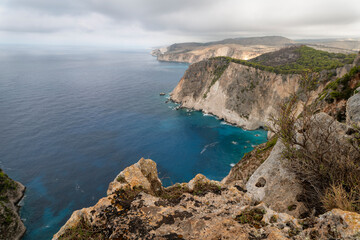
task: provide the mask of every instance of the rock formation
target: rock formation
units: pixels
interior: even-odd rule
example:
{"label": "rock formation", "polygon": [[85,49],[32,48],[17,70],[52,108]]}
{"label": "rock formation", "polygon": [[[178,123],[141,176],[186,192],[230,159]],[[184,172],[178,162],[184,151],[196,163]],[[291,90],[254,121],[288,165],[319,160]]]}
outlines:
{"label": "rock formation", "polygon": [[[171,94],[171,99],[176,102],[181,104],[182,107],[195,109],[218,116],[219,118],[248,130],[252,130],[271,125],[269,118],[277,113],[277,107],[292,94],[298,92],[301,75],[297,74],[278,74],[262,70],[232,62],[229,63],[225,58],[215,58],[199,62],[191,65]],[[312,93],[315,99],[328,81],[329,71],[323,71],[320,75],[319,85]],[[349,71],[354,64],[349,64],[331,71],[332,78],[336,78],[341,77]],[[299,113],[302,112],[299,105]]]}
{"label": "rock formation", "polygon": [[0,239],[12,240],[12,239],[16,240],[21,238],[25,232],[26,229],[18,213],[19,208],[17,205],[22,198],[24,194],[25,188],[22,184],[11,179],[0,169]]}
{"label": "rock formation", "polygon": [[[320,216],[302,219],[298,219],[282,211],[275,211],[267,204],[256,201],[249,192],[241,187],[234,181],[226,184],[210,180],[200,174],[188,183],[176,184],[167,188],[162,187],[157,176],[156,164],[148,159],[140,159],[140,161],[122,171],[110,185],[107,197],[101,199],[95,206],[75,211],[67,222],[52,239],[220,239],[337,239],[356,239],[360,234],[360,215],[358,214],[335,209]],[[276,199],[279,204],[288,200]],[[271,196],[272,192],[266,192],[266,196]],[[270,162],[274,155],[265,160]],[[282,195],[289,195],[285,191]],[[251,185],[252,179],[247,182]],[[282,147],[278,144],[276,148]],[[268,179],[269,183],[273,179]],[[278,179],[275,174],[274,178]]]}

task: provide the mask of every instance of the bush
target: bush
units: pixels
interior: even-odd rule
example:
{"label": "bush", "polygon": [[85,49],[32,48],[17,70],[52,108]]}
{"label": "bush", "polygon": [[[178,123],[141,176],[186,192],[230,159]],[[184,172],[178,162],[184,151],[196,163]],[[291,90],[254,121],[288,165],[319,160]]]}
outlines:
{"label": "bush", "polygon": [[295,113],[299,103],[299,94],[291,96],[286,103],[280,107],[279,117],[273,119],[274,128],[272,129],[285,145],[284,157],[287,161],[286,167],[296,175],[299,180],[303,185],[304,192],[299,198],[306,204],[309,209],[315,209],[318,214],[336,207],[345,210],[360,212],[360,150],[359,145],[360,134],[358,130],[353,130],[357,133],[345,137],[339,134],[336,120],[319,115],[314,115],[316,109],[318,109],[317,103],[310,104],[309,100],[311,95],[309,88],[314,79],[310,77],[304,77],[302,87],[303,93],[306,97],[302,104],[303,110],[299,117]]}

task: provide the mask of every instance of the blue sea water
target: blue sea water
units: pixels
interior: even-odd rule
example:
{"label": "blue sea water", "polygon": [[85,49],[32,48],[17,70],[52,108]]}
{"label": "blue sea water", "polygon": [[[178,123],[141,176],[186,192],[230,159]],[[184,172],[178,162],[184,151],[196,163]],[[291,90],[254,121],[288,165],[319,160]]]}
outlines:
{"label": "blue sea water", "polygon": [[256,145],[266,141],[266,130],[248,131],[228,125],[212,116],[205,116],[200,112],[183,109],[176,111],[174,103],[165,103],[167,96],[159,96],[160,92],[170,93],[189,66],[185,64],[159,62],[146,51],[125,52],[95,49],[82,51],[74,49],[38,49],[1,47],[0,55],[0,166],[13,178],[23,183],[27,188],[25,197],[22,201],[21,216],[24,220],[27,230],[24,239],[50,239],[66,221],[74,210],[94,205],[98,199],[105,196],[108,185],[121,170],[138,161],[141,157],[150,158],[157,162],[160,177],[165,185],[180,182],[188,181],[200,172],[211,179],[220,180],[227,175],[233,163],[239,162],[245,152],[249,151]]}

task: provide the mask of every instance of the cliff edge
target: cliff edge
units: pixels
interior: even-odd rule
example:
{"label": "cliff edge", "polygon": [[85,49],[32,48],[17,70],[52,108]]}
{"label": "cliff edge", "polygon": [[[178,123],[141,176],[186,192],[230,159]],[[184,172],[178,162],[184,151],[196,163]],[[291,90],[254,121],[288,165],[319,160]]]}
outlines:
{"label": "cliff edge", "polygon": [[[307,68],[314,67],[319,69],[318,83],[312,94],[315,99],[328,82],[332,80],[343,76],[355,65],[353,62],[355,55],[351,55],[348,60],[345,56],[342,60],[334,59],[334,65],[328,65],[325,69],[320,71],[323,65],[317,67],[311,58],[314,55],[318,55],[318,59],[322,59],[327,53],[303,46],[283,49],[273,53],[265,54],[250,61],[243,61],[224,57],[214,58],[203,61],[190,65],[188,69],[176,87],[171,93],[171,99],[186,108],[190,108],[213,114],[228,122],[249,130],[253,130],[262,127],[270,126],[270,117],[278,112],[278,108],[281,103],[290,96],[298,92],[302,75],[299,73]],[[298,114],[301,112],[301,104],[299,104]],[[309,62],[304,63],[305,56]]]}

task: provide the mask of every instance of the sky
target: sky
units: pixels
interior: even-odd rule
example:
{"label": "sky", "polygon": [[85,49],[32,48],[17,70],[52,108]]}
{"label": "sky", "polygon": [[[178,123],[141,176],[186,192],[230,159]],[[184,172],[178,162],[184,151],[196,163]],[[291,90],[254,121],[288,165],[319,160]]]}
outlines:
{"label": "sky", "polygon": [[148,48],[167,45],[174,43],[195,41],[200,42],[219,40],[227,38],[263,36],[282,36],[294,39],[323,38],[360,38],[360,0],[354,0],[210,0],[67,0],[0,0],[0,43],[5,44],[71,45],[80,46],[103,46],[125,48]]}

